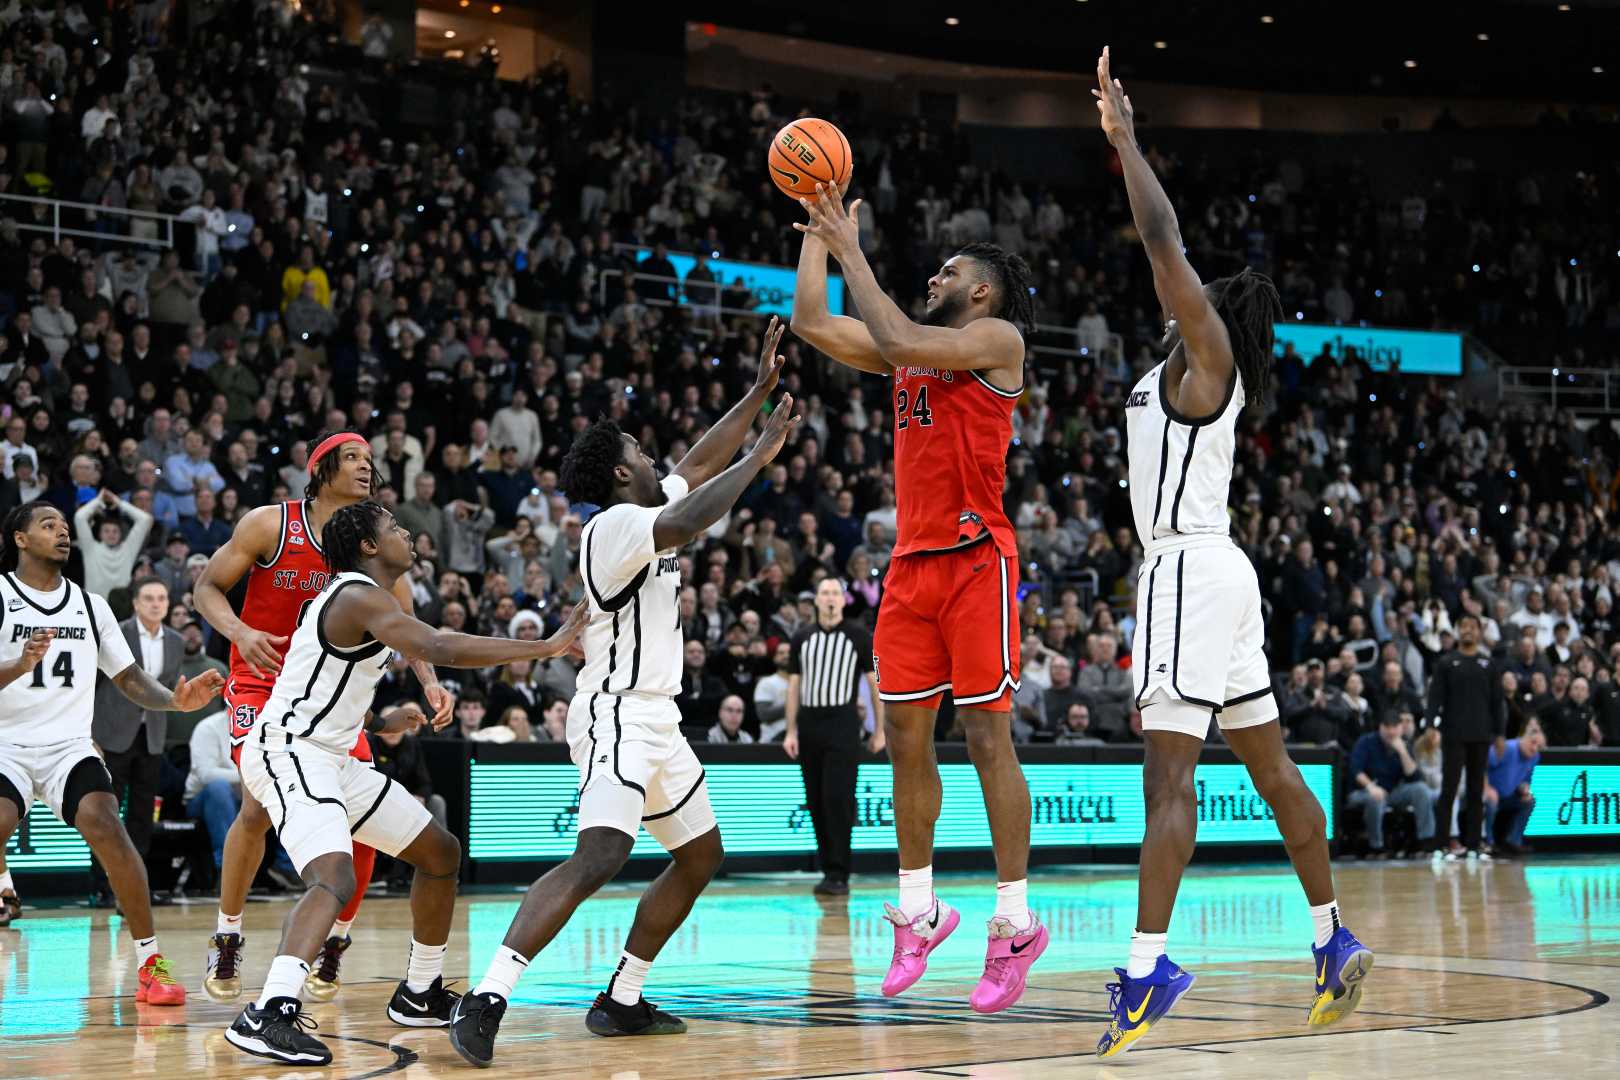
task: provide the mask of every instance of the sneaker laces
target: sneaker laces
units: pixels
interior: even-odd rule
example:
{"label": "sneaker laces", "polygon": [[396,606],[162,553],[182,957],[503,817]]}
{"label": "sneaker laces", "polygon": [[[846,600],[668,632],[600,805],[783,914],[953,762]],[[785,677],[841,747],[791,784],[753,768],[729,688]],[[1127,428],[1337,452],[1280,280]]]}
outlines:
{"label": "sneaker laces", "polygon": [[478,1011],[476,1025],[477,1034],[482,1038],[493,1039],[505,1010],[505,1003],[492,994],[484,994],[484,1007]]}
{"label": "sneaker laces", "polygon": [[335,982],[338,978],[342,956],[349,944],[350,938],[327,938],[319,956],[316,974],[319,979],[326,982]]}
{"label": "sneaker laces", "polygon": [[1010,958],[1005,956],[987,958],[982,978],[1000,984],[1004,979]]}
{"label": "sneaker laces", "polygon": [[146,963],[146,968],[152,981],[167,985],[173,985],[177,982],[172,976],[170,964],[162,955],[155,955]]}
{"label": "sneaker laces", "polygon": [[217,952],[214,968],[214,977],[218,979],[236,978],[242,939],[238,934],[220,934],[215,936],[214,943]]}
{"label": "sneaker laces", "polygon": [[317,1029],[319,1025],[315,1018],[303,1010],[300,1002],[297,1007],[290,1010],[284,1007],[277,1013],[277,1019],[300,1031],[308,1031]]}

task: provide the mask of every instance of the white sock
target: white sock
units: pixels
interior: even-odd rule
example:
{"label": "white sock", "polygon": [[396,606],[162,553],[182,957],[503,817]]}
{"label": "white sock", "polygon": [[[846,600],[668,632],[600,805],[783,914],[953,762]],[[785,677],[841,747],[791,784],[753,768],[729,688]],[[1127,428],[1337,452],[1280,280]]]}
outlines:
{"label": "white sock", "polygon": [[135,944],[137,967],[143,966],[151,956],[156,955],[160,952],[157,943],[156,935],[145,939],[135,939]]}
{"label": "white sock", "polygon": [[406,980],[407,988],[414,993],[420,993],[428,990],[434,981],[441,976],[444,957],[447,950],[447,944],[431,945],[422,944],[413,938],[411,942]]}
{"label": "white sock", "polygon": [[11,892],[15,893],[15,888],[11,872],[8,870],[4,872],[0,872],[0,892]]}
{"label": "white sock", "polygon": [[341,939],[348,936],[354,920],[339,920],[335,921],[330,932],[330,936]]}
{"label": "white sock", "polygon": [[641,1000],[641,992],[646,977],[652,965],[652,961],[642,960],[626,951],[621,954],[620,962],[609,984],[608,991],[611,998],[622,1005],[632,1006]]}
{"label": "white sock", "polygon": [[230,915],[221,910],[217,912],[216,929],[216,934],[241,934],[243,914]]}
{"label": "white sock", "polygon": [[504,999],[508,999],[530,961],[516,951],[502,945],[497,950],[482,980],[472,991],[476,994],[494,994]]}
{"label": "white sock", "polygon": [[1011,882],[997,882],[997,900],[994,915],[1007,918],[1016,930],[1023,931],[1028,930],[1033,923],[1033,918],[1028,909],[1027,900],[1027,878]]}
{"label": "white sock", "polygon": [[1315,946],[1320,949],[1327,944],[1340,926],[1339,909],[1335,899],[1323,905],[1311,906],[1309,910],[1313,920],[1315,929]]}
{"label": "white sock", "polygon": [[1145,933],[1139,931],[1133,932],[1126,974],[1128,978],[1135,979],[1142,978],[1152,974],[1155,969],[1158,958],[1166,953],[1167,933]]}
{"label": "white sock", "polygon": [[260,994],[254,1008],[263,1009],[272,999],[287,998],[299,999],[306,979],[310,971],[309,965],[295,955],[281,954],[274,958]]}
{"label": "white sock", "polygon": [[933,906],[934,902],[932,868],[931,864],[920,868],[909,870],[902,868],[899,872],[899,908],[906,917],[912,919],[929,911]]}

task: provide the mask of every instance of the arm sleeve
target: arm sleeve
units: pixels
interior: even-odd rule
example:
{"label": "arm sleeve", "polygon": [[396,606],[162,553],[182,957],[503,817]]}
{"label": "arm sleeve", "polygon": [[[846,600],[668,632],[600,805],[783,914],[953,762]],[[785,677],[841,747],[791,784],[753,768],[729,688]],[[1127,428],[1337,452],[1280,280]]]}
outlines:
{"label": "arm sleeve", "polygon": [[858,670],[866,674],[874,671],[872,642],[871,637],[863,632],[856,633],[852,632],[852,636],[856,644],[858,656]]}
{"label": "arm sleeve", "polygon": [[801,631],[793,636],[790,646],[790,657],[788,671],[790,675],[803,675],[800,658],[801,648],[807,637],[807,632]]}
{"label": "arm sleeve", "polygon": [[110,677],[116,676],[135,663],[134,657],[119,625],[106,600],[99,595],[86,592],[85,596],[90,606],[89,615],[93,620],[99,635],[98,665],[101,672]]}

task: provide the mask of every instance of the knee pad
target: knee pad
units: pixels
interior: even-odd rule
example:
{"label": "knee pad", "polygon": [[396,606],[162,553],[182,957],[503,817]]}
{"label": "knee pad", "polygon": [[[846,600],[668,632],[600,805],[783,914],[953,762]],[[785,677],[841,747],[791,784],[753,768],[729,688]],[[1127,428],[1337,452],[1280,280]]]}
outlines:
{"label": "knee pad", "polygon": [[87,795],[98,792],[112,793],[111,777],[100,758],[85,758],[75,765],[66,782],[62,802],[62,818],[68,826],[75,827],[78,809],[82,801]]}

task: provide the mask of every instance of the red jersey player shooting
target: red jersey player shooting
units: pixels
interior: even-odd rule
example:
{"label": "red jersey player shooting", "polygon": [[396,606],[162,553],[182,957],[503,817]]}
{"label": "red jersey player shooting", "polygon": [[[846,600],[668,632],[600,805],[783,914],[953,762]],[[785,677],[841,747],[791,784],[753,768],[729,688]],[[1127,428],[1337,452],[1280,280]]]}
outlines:
{"label": "red jersey player shooting", "polygon": [[[322,440],[309,455],[307,498],[256,508],[243,516],[228,542],[214,553],[194,589],[195,604],[210,626],[233,641],[224,701],[230,717],[233,759],[239,759],[240,746],[272,691],[284,652],[305,607],[319,595],[329,576],[318,538],[335,511],[372,497],[375,480],[371,448],[362,435],[341,431]],[[213,1000],[231,1001],[240,995],[241,914],[253,878],[263,858],[270,816],[244,787],[240,811],[227,836],[221,870],[219,920],[210,947],[204,988]],[[311,976],[307,991],[314,1000],[329,1001],[337,992],[341,957],[348,944],[347,928],[359,907],[375,856],[370,847],[355,845],[356,880],[362,884],[342,912]],[[431,664],[413,658],[412,666],[424,688],[435,731],[449,723],[455,702],[438,682]],[[241,615],[235,613],[225,595],[246,575],[248,582]],[[407,575],[395,582],[394,595],[407,613],[414,611]],[[352,752],[355,757],[370,761],[369,745],[363,733]]]}
{"label": "red jersey player shooting", "polygon": [[[1010,709],[1021,668],[1016,535],[1001,506],[1012,410],[1024,387],[1024,331],[1033,323],[1028,268],[1021,258],[991,244],[969,244],[946,261],[929,281],[925,323],[913,323],[881,289],[858,244],[858,199],[845,212],[839,191],[819,185],[817,198],[800,200],[809,215],[797,278],[792,328],[800,337],[845,365],[893,378],[898,537],[881,602],[874,641],[874,667],[886,712],[900,868],[900,905],[885,905],[897,942],[884,994],[899,994],[924,974],[928,955],[958,926],[959,914],[932,895],[933,828],[941,809],[941,786],[933,748],[936,712],[945,690],[952,695],[983,790],[998,870],[997,900],[983,977],[969,999],[975,1011],[1003,1010],[1021,997],[1029,967],[1046,947],[1048,932],[1028,910],[1026,881],[1030,818],[1029,793],[1011,740]],[[826,255],[836,257],[863,320],[830,315],[826,305]]]}

